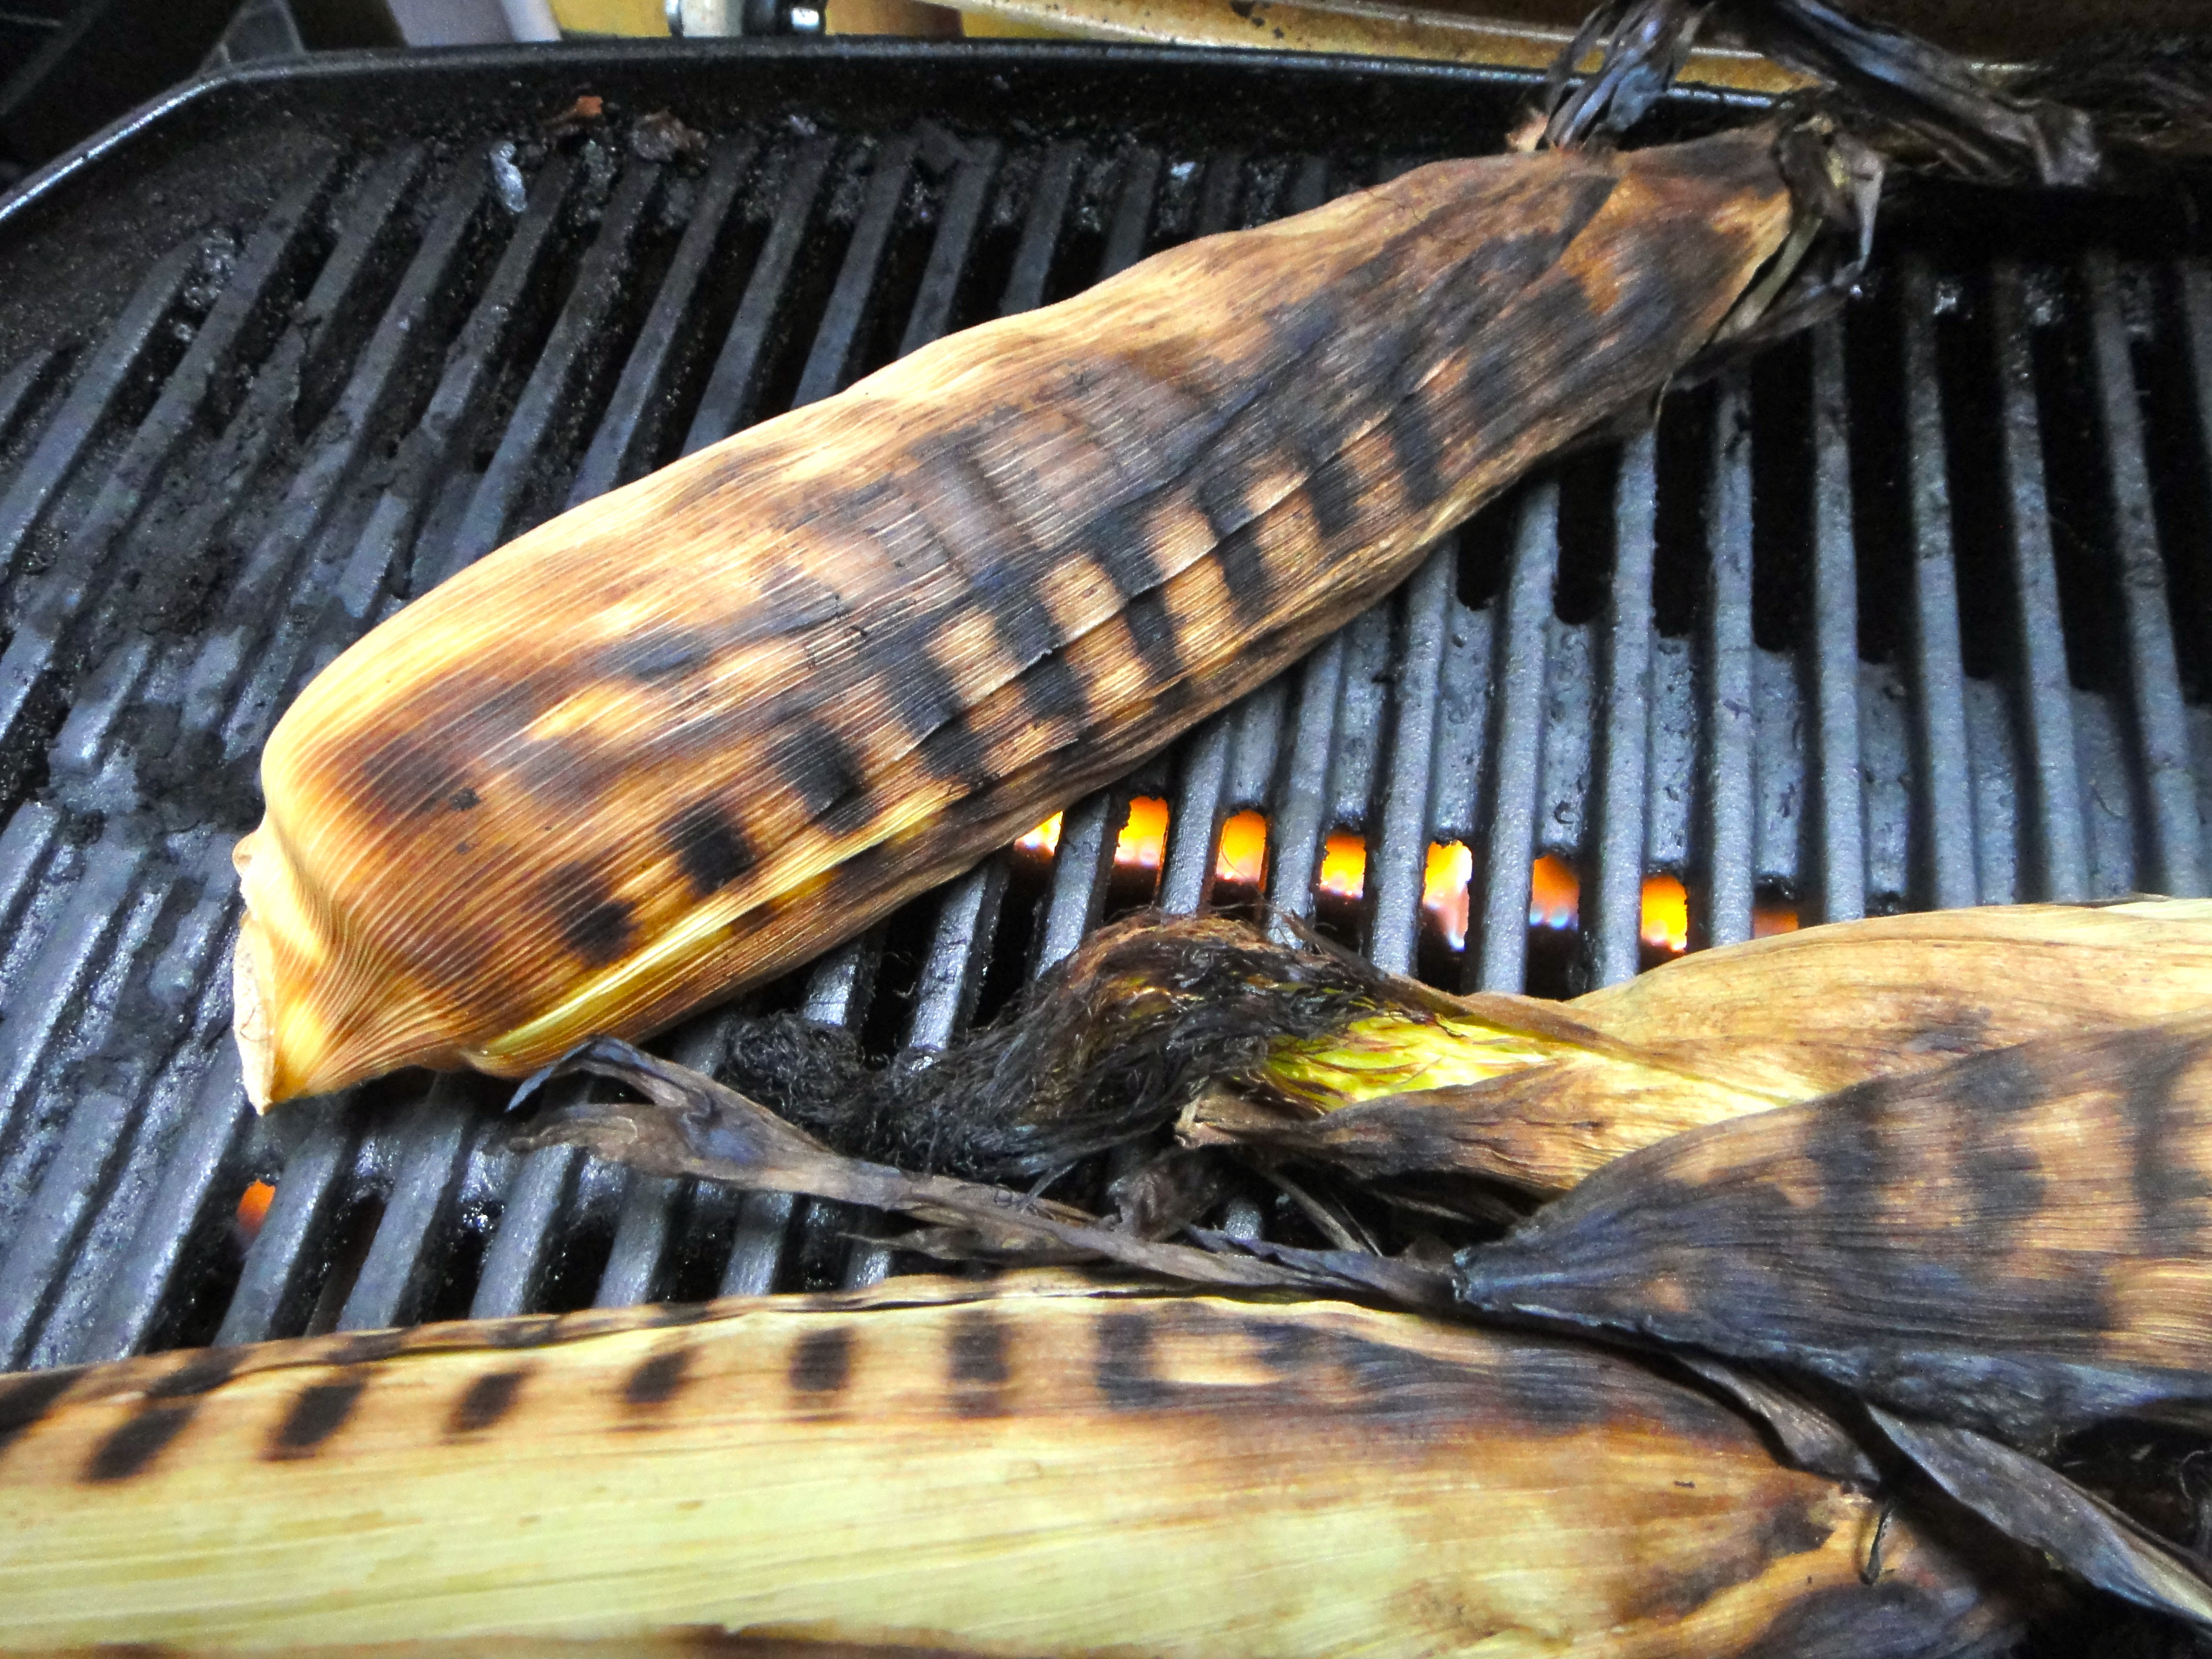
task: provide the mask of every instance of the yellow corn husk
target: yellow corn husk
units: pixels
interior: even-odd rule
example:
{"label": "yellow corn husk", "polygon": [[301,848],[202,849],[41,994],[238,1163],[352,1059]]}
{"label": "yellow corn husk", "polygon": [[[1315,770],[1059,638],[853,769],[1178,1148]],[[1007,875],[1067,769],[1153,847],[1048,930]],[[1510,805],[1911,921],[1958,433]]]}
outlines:
{"label": "yellow corn husk", "polygon": [[2104,906],[2033,904],[1933,911],[1834,923],[1686,956],[1634,980],[1579,997],[1568,1005],[1576,1018],[1657,1058],[1683,1060],[1723,1050],[1731,1075],[1800,1100],[1873,1078],[1910,1074],[1958,1057],[2053,1034],[2101,1030],[2212,1006],[2212,901],[2148,898]]}
{"label": "yellow corn husk", "polygon": [[1438,163],[1289,220],[1168,251],[1072,301],[939,341],[832,398],[761,425],[530,532],[382,624],[320,674],[277,726],[262,760],[266,817],[236,850],[246,908],[236,957],[236,1023],[249,1092],[264,1105],[414,1063],[524,1074],[594,1032],[635,1036],[805,959],[966,866],[1273,673],[1408,574],[1430,542],[1549,451],[1644,402],[1713,337],[1789,237],[1794,212],[1769,127],[1627,154],[1530,155]]}
{"label": "yellow corn husk", "polygon": [[[149,1642],[176,1656],[410,1643],[582,1642],[629,1654],[732,1638],[1011,1656],[1584,1655],[1711,1659],[1755,1652],[1857,1659],[1877,1632],[1884,1655],[1949,1655],[2002,1635],[2019,1606],[1899,1512],[1883,1523],[1869,1496],[1776,1464],[1749,1424],[1712,1400],[1602,1351],[1338,1305],[1161,1297],[1082,1287],[903,1281],[868,1294],[461,1325],[161,1358],[0,1384],[19,1424],[0,1457],[0,1652]],[[1862,1582],[1881,1528],[1878,1582]]]}
{"label": "yellow corn husk", "polygon": [[[2212,901],[2154,899],[2102,907],[2028,905],[1930,912],[1838,923],[1692,955],[1621,984],[1560,1004],[1487,997],[1370,1017],[1336,1032],[1274,1044],[1263,1076],[1271,1090],[1333,1112],[1371,1104],[1371,1111],[1273,1134],[1279,1143],[1344,1154],[1370,1139],[1407,1168],[1424,1157],[1541,1192],[1562,1192],[1614,1158],[1684,1131],[2053,1034],[2106,1030],[2212,1006]],[[1195,1138],[1251,1139],[1263,1126],[1231,1101],[1204,1100],[1188,1125]]]}

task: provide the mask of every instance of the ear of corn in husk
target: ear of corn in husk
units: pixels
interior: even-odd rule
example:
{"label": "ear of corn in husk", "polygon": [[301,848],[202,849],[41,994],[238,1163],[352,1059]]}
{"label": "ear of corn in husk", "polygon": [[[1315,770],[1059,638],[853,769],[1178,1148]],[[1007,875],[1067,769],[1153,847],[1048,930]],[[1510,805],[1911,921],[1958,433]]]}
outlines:
{"label": "ear of corn in husk", "polygon": [[[350,1644],[570,1639],[635,1654],[735,1638],[1013,1656],[1107,1652],[1211,1659],[1360,1653],[1907,1658],[1984,1651],[2016,1626],[2022,1603],[1990,1572],[1901,1511],[1883,1524],[1875,1499],[1776,1464],[1749,1424],[1704,1395],[1601,1351],[1325,1303],[1266,1303],[909,1281],[861,1295],[451,1326],[181,1355],[0,1382],[12,1430],[0,1460],[0,1651],[153,1642],[168,1654],[307,1650]],[[1878,1581],[1862,1578],[1881,1529]]]}
{"label": "ear of corn in husk", "polygon": [[1638,1335],[1814,1374],[1879,1404],[2044,1450],[2069,1430],[2129,1416],[2212,1429],[2212,1012],[2083,1036],[2055,1036],[1686,1133],[1612,1163],[1497,1243],[1467,1248],[1458,1257],[1459,1293],[1469,1307]]}
{"label": "ear of corn in husk", "polygon": [[235,958],[237,1028],[249,1092],[264,1105],[415,1062],[521,1075],[593,1033],[637,1036],[851,935],[1263,680],[1407,574],[1430,541],[1548,452],[1644,403],[1717,332],[1790,234],[1794,211],[1770,126],[1632,153],[1440,162],[1291,219],[1165,252],[1073,300],[939,341],[832,398],[761,425],[530,532],[386,622],[322,672],[282,720],[262,758],[265,819],[236,849],[246,909]]}
{"label": "ear of corn in husk", "polygon": [[1228,1109],[1218,1099],[1201,1104],[1188,1125],[1194,1137],[1260,1141],[1372,1174],[1443,1169],[1485,1175],[1540,1192],[1563,1191],[1615,1158],[1686,1129],[2059,1032],[2100,1030],[2212,1006],[2212,903],[2199,900],[2148,900],[2109,907],[2031,905],[1937,911],[1833,924],[1687,956],[1626,983],[1572,1000],[1559,1012],[1596,1036],[1578,1042],[1567,1033],[1505,1054],[1494,1028],[1513,1019],[1509,1005],[1468,1000],[1477,1025],[1448,1013],[1371,1018],[1319,1036],[1285,1042],[1270,1056],[1264,1081],[1338,1109],[1317,1119]]}
{"label": "ear of corn in husk", "polygon": [[1566,1004],[1500,994],[1455,997],[1324,947],[1280,946],[1230,919],[1136,917],[1103,930],[1041,984],[1018,1017],[974,1035],[921,1068],[869,1069],[850,1041],[788,1021],[755,1022],[738,1049],[741,1079],[842,1146],[908,1167],[954,1168],[992,1176],[1039,1175],[1180,1115],[1184,1139],[1195,1145],[1238,1145],[1312,1160],[1366,1180],[1429,1172],[1475,1176],[1539,1193],[1563,1191],[1619,1156],[1681,1131],[2061,1031],[2094,1031],[2212,1006],[2212,903],[2166,900],[2108,907],[2019,906],[1869,919],[1705,952]]}

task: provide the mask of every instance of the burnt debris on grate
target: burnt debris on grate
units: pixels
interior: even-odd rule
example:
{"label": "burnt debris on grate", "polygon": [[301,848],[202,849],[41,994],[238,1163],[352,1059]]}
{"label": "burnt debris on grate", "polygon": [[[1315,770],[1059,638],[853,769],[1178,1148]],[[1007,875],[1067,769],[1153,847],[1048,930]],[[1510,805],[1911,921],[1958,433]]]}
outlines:
{"label": "burnt debris on grate", "polygon": [[[750,422],[829,393],[946,331],[1065,296],[1166,244],[1297,211],[1431,153],[1491,143],[1514,87],[1397,70],[1410,108],[1480,99],[1484,131],[1390,124],[1372,103],[1306,137],[1258,118],[1252,86],[1286,97],[1341,73],[1086,58],[1085,120],[1054,118],[1066,88],[1021,52],[945,60],[957,109],[859,117],[849,96],[802,111],[759,95],[743,53],[700,60],[738,85],[696,158],[648,161],[624,148],[619,125],[556,144],[528,127],[362,129],[305,145],[252,212],[224,198],[205,222],[150,240],[94,326],[0,328],[0,1368],[447,1317],[865,1282],[896,1267],[880,1219],[835,1206],[643,1177],[560,1147],[516,1157],[497,1117],[503,1085],[410,1073],[254,1121],[228,1037],[232,841],[256,819],[259,743],[303,680],[380,617],[530,525]],[[1893,225],[1868,296],[1844,318],[1668,405],[1652,434],[1549,469],[1442,544],[1403,591],[1118,786],[813,966],[668,1036],[665,1051],[711,1069],[744,1009],[796,1008],[853,1026],[872,1052],[939,1046],[1069,951],[1111,906],[1266,901],[1340,934],[1382,965],[1459,987],[1559,993],[1623,978],[1667,950],[1741,939],[1785,913],[1808,923],[1903,908],[2205,888],[2212,752],[2212,259],[2078,201],[2039,219],[1941,196]],[[1123,840],[1136,800],[1166,804],[1148,860]],[[569,72],[533,70],[538,105],[562,107]],[[1237,1199],[1226,1224],[1265,1226],[1263,1206]]]}

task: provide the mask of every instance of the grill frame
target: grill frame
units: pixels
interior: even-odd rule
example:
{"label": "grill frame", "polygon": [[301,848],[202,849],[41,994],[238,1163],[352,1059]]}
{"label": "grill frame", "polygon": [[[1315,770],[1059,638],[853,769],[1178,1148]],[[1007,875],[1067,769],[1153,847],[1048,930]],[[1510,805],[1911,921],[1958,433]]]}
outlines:
{"label": "grill frame", "polygon": [[[1423,155],[1494,149],[1530,76],[1447,66],[1113,47],[869,42],[725,43],[337,57],[227,71],[118,125],[0,205],[0,992],[54,992],[0,1035],[0,1369],[108,1358],[145,1347],[635,1299],[869,1281],[894,1266],[877,1222],[834,1206],[647,1180],[558,1148],[518,1158],[501,1147],[494,1085],[417,1075],[252,1121],[227,1042],[228,835],[252,821],[235,769],[301,669],[398,599],[380,574],[395,559],[418,588],[562,505],[787,402],[806,401],[947,325],[1052,298],[1170,240],[1297,205]],[[2204,890],[2212,718],[2186,618],[2212,630],[2206,578],[2172,544],[2212,526],[2212,264],[2165,246],[2125,204],[1923,187],[1887,214],[1888,285],[1863,313],[1673,404],[1655,434],[1547,471],[1443,545],[1400,593],[1115,788],[1072,807],[1048,872],[1001,855],[754,1001],[858,1024],[882,1046],[935,1047],[1073,946],[1108,905],[1113,830],[1133,793],[1171,802],[1159,898],[1171,910],[1204,903],[1222,820],[1249,806],[1270,815],[1270,902],[1309,918],[1323,838],[1356,826],[1370,846],[1363,908],[1324,915],[1384,966],[1516,991],[1530,974],[1530,860],[1570,851],[1582,866],[1585,926],[1550,978],[1610,983],[1638,965],[1638,890],[1655,867],[1686,879],[1697,944],[1747,938],[1758,890],[1787,890],[1810,921],[1921,904]],[[510,210],[461,171],[586,90],[717,134],[682,223],[634,160],[549,154]],[[178,611],[234,623],[300,591],[329,597],[269,633],[74,647],[116,569],[177,580],[161,546],[222,530],[237,542],[208,597],[178,581]],[[1421,855],[1449,838],[1474,849],[1469,945],[1439,962],[1420,932]],[[147,708],[221,734],[232,771],[141,770],[116,794],[115,757],[161,758]],[[1875,661],[1860,652],[1870,586],[1902,569],[1909,591]],[[1890,351],[1902,440],[1854,420]],[[276,1182],[268,1219],[242,1249],[228,1214],[250,1177]],[[728,1016],[708,1015],[666,1039],[678,1057],[714,1064]],[[1756,101],[1684,93],[1665,119],[1691,131]],[[72,1030],[149,1028],[143,1051],[71,1053]],[[233,499],[178,487],[179,472],[226,463],[252,475]],[[2051,449],[2043,429],[2086,413],[2100,463]],[[2172,428],[2183,404],[2202,472],[2174,486]],[[2075,523],[2085,466],[2109,487],[2100,524]],[[211,283],[207,227],[238,227]],[[2010,585],[1994,607],[1968,592],[1995,573]],[[2001,535],[1964,516],[2004,505]],[[1975,277],[1990,235],[2008,260]],[[896,276],[903,325],[877,291]],[[1266,1224],[1245,1198],[1225,1223]]]}

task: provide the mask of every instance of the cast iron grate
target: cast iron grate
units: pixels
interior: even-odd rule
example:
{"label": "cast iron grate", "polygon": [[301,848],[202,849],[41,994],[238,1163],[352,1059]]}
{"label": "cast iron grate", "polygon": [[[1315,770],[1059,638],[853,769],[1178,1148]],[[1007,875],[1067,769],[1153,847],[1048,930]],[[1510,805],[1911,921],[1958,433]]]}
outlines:
{"label": "cast iron grate", "polygon": [[[1063,296],[1165,244],[1289,213],[1426,155],[1494,148],[1521,83],[1457,70],[1091,50],[755,47],[348,62],[234,74],[146,120],[0,217],[0,1369],[441,1318],[867,1281],[896,1266],[866,1215],[635,1176],[569,1151],[507,1152],[495,1084],[412,1073],[255,1121],[228,1037],[232,841],[255,820],[258,744],[303,678],[382,614],[530,524],[749,422],[823,395],[945,330]],[[1680,883],[1691,945],[1741,939],[1779,909],[1817,921],[1902,908],[2205,888],[2203,823],[2212,807],[2212,275],[2203,245],[2125,205],[1941,191],[1901,207],[1864,304],[1735,377],[1671,398],[1653,434],[1551,468],[1440,546],[1405,590],[1117,788],[1069,809],[1052,855],[1011,850],[738,1010],[790,1006],[855,1025],[875,1049],[941,1045],[1119,908],[1256,897],[1215,878],[1224,820],[1265,815],[1267,900],[1339,932],[1381,963],[1460,986],[1560,992],[1637,971],[1650,878]],[[638,116],[668,106],[708,139],[696,159],[655,161],[628,141]],[[1158,873],[1114,861],[1135,797],[1169,805]],[[672,1033],[667,1051],[712,1068],[728,1042],[728,1012]],[[587,90],[609,99],[605,125],[553,143],[538,125]],[[1355,896],[1317,881],[1327,847],[1354,836],[1365,860]],[[1572,870],[1579,898],[1535,897],[1565,927],[1530,925],[1536,860]],[[1449,921],[1451,859],[1431,848],[1467,848],[1464,941]],[[275,1188],[256,1231],[235,1219],[251,1182]]]}

